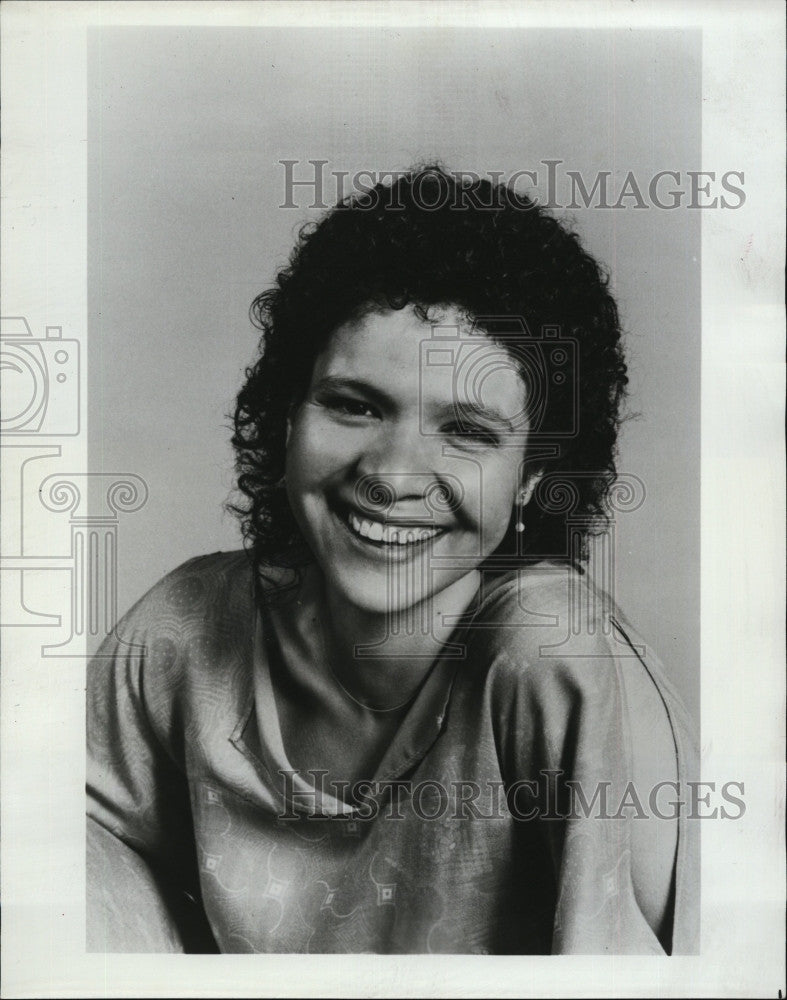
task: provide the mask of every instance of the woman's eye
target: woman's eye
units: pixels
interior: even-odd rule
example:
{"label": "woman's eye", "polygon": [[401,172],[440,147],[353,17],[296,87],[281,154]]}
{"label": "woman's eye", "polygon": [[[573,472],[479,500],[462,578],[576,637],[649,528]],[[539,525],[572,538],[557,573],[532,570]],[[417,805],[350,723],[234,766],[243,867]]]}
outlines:
{"label": "woman's eye", "polygon": [[499,443],[498,435],[493,431],[488,428],[479,425],[467,424],[454,424],[445,430],[448,435],[463,444],[496,447]]}
{"label": "woman's eye", "polygon": [[376,413],[372,407],[364,401],[346,397],[329,397],[322,400],[324,406],[333,412],[343,416],[362,417],[376,417]]}

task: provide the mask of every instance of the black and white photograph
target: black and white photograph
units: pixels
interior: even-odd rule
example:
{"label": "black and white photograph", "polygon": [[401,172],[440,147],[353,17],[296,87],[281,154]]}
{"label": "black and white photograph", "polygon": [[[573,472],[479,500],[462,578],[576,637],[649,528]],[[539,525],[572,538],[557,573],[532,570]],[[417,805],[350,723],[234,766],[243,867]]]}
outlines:
{"label": "black and white photograph", "polygon": [[328,3],[4,4],[3,343],[3,996],[784,996],[783,71],[784,28],[774,3],[752,3],[760,22],[729,5]]}

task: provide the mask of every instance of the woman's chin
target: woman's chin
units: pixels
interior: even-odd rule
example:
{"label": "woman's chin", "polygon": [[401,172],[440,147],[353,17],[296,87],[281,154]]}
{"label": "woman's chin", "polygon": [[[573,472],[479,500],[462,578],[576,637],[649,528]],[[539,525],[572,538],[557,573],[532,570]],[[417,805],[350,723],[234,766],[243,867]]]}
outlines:
{"label": "woman's chin", "polygon": [[423,590],[412,587],[410,580],[398,580],[396,574],[386,575],[365,572],[342,574],[337,574],[330,570],[325,574],[327,582],[334,595],[339,597],[343,602],[367,614],[386,616],[402,614],[419,604],[429,595]]}

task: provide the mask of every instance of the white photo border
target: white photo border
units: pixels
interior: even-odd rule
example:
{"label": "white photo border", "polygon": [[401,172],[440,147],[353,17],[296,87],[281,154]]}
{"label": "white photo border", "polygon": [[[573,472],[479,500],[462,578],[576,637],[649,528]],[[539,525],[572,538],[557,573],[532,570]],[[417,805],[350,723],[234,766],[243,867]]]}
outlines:
{"label": "white photo border", "polygon": [[[730,163],[745,169],[747,203],[736,213],[705,212],[702,240],[702,778],[722,782],[731,776],[745,783],[746,814],[737,823],[704,823],[702,866],[702,950],[700,956],[667,958],[593,957],[96,955],[84,952],[84,658],[43,660],[35,637],[24,627],[4,630],[2,691],[3,997],[242,996],[775,996],[784,988],[784,663],[783,293],[785,177],[782,4],[755,0],[743,5],[703,2],[469,3],[86,3],[8,2],[2,4],[3,161],[2,278],[4,313],[23,313],[37,333],[56,315],[64,330],[87,330],[87,140],[86,31],[90,25],[378,24],[576,27],[701,27],[703,34],[703,163]],[[27,537],[46,548],[51,524],[37,519],[14,486],[15,462],[3,454],[3,522],[23,525]],[[61,438],[61,456],[75,475],[88,473],[86,434]]]}

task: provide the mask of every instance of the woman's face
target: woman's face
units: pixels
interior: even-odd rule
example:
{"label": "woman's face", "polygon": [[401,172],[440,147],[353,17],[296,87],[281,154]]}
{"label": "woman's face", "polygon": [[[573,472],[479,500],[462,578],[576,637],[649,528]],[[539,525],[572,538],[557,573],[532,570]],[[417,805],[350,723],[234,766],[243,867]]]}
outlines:
{"label": "woman's face", "polygon": [[336,328],[325,350],[317,357],[305,399],[293,412],[288,429],[286,476],[288,497],[296,519],[329,585],[344,599],[369,612],[399,612],[418,603],[469,575],[496,549],[506,533],[523,489],[522,474],[527,429],[525,387],[506,350],[481,333],[472,333],[456,309],[441,310],[438,326],[422,321],[410,307],[397,311],[376,311]]}

